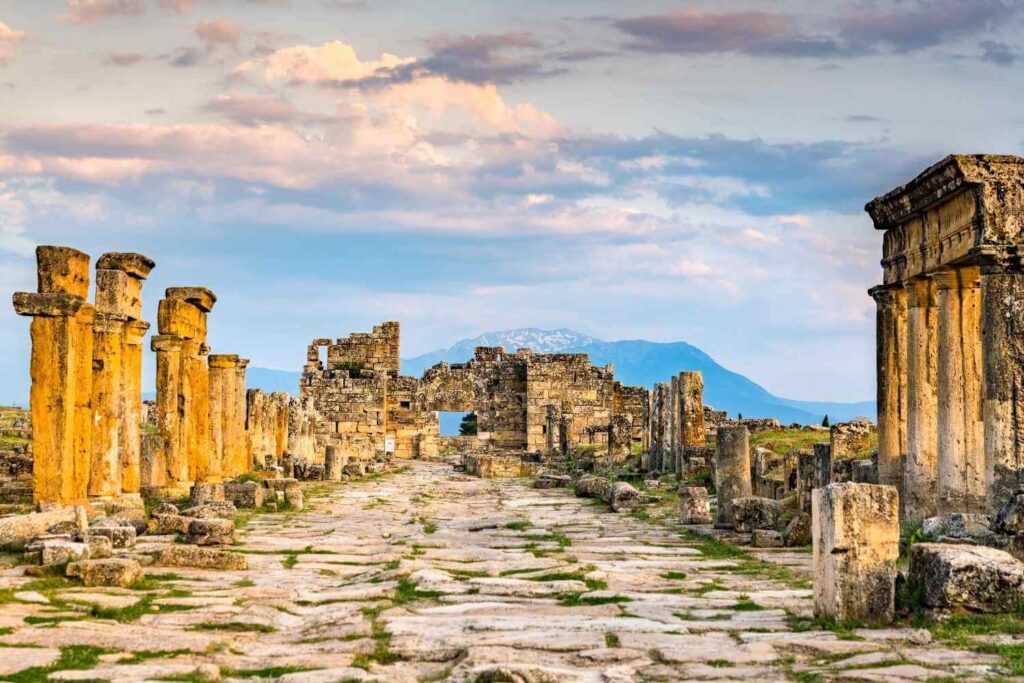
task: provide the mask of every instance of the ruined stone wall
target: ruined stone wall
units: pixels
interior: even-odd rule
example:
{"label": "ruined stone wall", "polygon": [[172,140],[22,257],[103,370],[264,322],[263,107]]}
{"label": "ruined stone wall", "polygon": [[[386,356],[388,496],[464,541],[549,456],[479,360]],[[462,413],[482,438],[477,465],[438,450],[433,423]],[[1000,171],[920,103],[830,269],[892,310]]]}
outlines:
{"label": "ruined stone wall", "polygon": [[546,452],[548,448],[548,405],[561,411],[562,436],[568,443],[580,445],[594,445],[607,449],[615,396],[615,385],[612,367],[600,368],[592,366],[586,354],[542,354],[522,353],[515,356],[526,363],[526,450],[533,452]]}
{"label": "ruined stone wall", "polygon": [[318,446],[317,431],[319,424],[319,416],[315,408],[314,401],[310,395],[300,397],[290,397],[287,410],[287,429],[286,452],[296,459],[308,464],[325,464],[326,447]]}
{"label": "ruined stone wall", "polygon": [[412,377],[399,377],[390,380],[388,399],[388,431],[395,436],[395,457],[414,459],[436,459],[438,455],[440,432],[438,415],[427,407],[426,392],[420,381]]}
{"label": "ruined stone wall", "polygon": [[249,451],[248,462],[263,465],[280,463],[288,448],[288,427],[290,396],[282,391],[268,394],[258,389],[252,389],[247,391],[246,418],[246,427]]}

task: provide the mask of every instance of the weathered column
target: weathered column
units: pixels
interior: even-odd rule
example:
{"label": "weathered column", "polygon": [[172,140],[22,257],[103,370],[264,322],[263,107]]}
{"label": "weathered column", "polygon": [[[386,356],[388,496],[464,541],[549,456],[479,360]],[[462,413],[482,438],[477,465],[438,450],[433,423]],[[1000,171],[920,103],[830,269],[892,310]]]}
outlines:
{"label": "weathered column", "polygon": [[1022,415],[1018,402],[1022,400],[1022,337],[1024,333],[1024,276],[1017,265],[999,257],[995,262],[984,265],[981,272],[984,386],[983,412],[986,472],[987,512],[994,515],[1015,494],[1021,483],[1024,457],[1018,435]]}
{"label": "weathered column", "polygon": [[235,477],[253,471],[253,464],[249,456],[250,448],[248,441],[249,435],[246,428],[247,414],[247,403],[246,370],[250,359],[239,358],[235,371],[235,381],[233,386],[235,394],[232,404],[232,414],[231,418],[239,435],[237,442],[231,445],[230,454],[233,464],[232,470],[236,473]]}
{"label": "weathered column", "polygon": [[42,505],[53,504],[63,505],[83,501],[87,498],[88,479],[91,450],[92,330],[95,309],[85,301],[89,286],[89,256],[67,247],[40,246],[37,250],[38,293],[17,292],[12,296],[16,314],[33,317],[30,329],[32,344],[30,364],[31,380],[30,398],[34,463],[34,501]]}
{"label": "weathered column", "polygon": [[209,401],[210,397],[208,356],[211,349],[203,343],[190,340],[183,346],[183,376],[186,380],[188,393],[192,406],[184,435],[187,445],[187,456],[190,474],[195,483],[216,483],[221,481],[221,462],[219,457],[215,457],[212,451]]}
{"label": "weathered column", "polygon": [[814,490],[812,496],[812,530],[815,615],[829,619],[879,625],[891,623],[894,617],[895,582],[900,538],[898,493],[894,487],[843,482]]}
{"label": "weathered column", "polygon": [[227,428],[224,412],[228,409],[225,393],[231,391],[229,375],[234,376],[234,366],[237,356],[218,354],[211,354],[208,359],[209,367],[209,417],[211,433],[211,458],[219,461],[221,474],[229,478],[233,476],[231,463],[225,463],[225,439]]}
{"label": "weathered column", "polygon": [[937,472],[937,406],[936,383],[937,337],[936,313],[933,288],[927,278],[919,278],[907,284],[908,307],[907,330],[908,345],[907,360],[908,373],[907,386],[907,450],[904,473],[904,515],[907,520],[918,521],[936,514]]}
{"label": "weathered column", "polygon": [[183,455],[183,445],[179,439],[181,416],[179,412],[179,398],[181,383],[181,356],[183,339],[177,335],[162,334],[151,337],[151,348],[156,354],[156,398],[157,426],[163,446],[158,453],[154,454],[154,463],[143,482],[144,486],[163,488],[172,482],[186,481],[188,476],[187,463]]}
{"label": "weathered column", "polygon": [[689,447],[705,447],[705,428],[703,398],[703,392],[704,386],[702,373],[698,371],[689,371],[680,373],[681,415],[682,419],[681,434],[684,448]]}
{"label": "weathered column", "polygon": [[670,419],[670,459],[669,471],[677,473],[682,472],[682,430],[680,384],[678,375],[671,377],[670,384],[670,407],[669,411]]}
{"label": "weathered column", "polygon": [[879,483],[894,486],[901,491],[903,475],[901,456],[907,452],[906,425],[907,393],[907,298],[904,289],[899,286],[877,286],[869,291],[877,304],[876,323],[877,422],[878,436],[878,469]]}
{"label": "weathered column", "polygon": [[964,446],[965,454],[964,488],[965,494],[965,511],[971,513],[986,513],[986,476],[984,434],[983,403],[982,316],[981,276],[979,267],[964,267],[959,270],[961,302],[961,336],[963,343],[964,382],[963,401],[965,436]]}
{"label": "weathered column", "polygon": [[832,483],[832,476],[833,470],[831,445],[828,443],[819,443],[813,445],[813,488],[824,488]]}
{"label": "weathered column", "polygon": [[[111,315],[124,320],[120,336],[121,347],[117,355],[118,376],[109,378],[110,387],[116,392],[116,420],[113,424],[117,454],[116,475],[118,493],[131,495],[140,492],[141,428],[142,412],[141,389],[142,357],[142,341],[150,325],[142,320],[142,284],[147,278],[155,265],[154,261],[139,253],[105,253],[98,260],[96,266],[96,309],[109,320]],[[95,458],[104,451],[94,446]],[[102,360],[101,354],[97,353],[97,360]],[[102,341],[97,334],[96,344]]]}
{"label": "weathered column", "polygon": [[670,471],[672,462],[672,440],[671,387],[670,383],[660,383],[658,387],[659,391],[659,401],[661,406],[660,417],[660,449],[659,472],[664,473]]}
{"label": "weathered column", "polygon": [[[219,459],[221,476],[226,479],[236,477],[250,469],[245,466],[245,456],[246,448],[244,392],[245,370],[248,361],[232,354],[209,355],[210,419],[212,458]],[[239,392],[239,381],[242,385],[244,391]]]}
{"label": "weathered column", "polygon": [[746,426],[719,427],[716,438],[715,463],[715,474],[718,504],[716,526],[722,528],[732,528],[734,524],[732,509],[734,499],[751,496],[751,475],[749,451],[749,433]]}
{"label": "weathered column", "polygon": [[97,310],[94,326],[92,401],[93,414],[92,425],[92,449],[88,485],[88,496],[96,498],[110,498],[121,494],[121,443],[119,430],[122,420],[122,353],[126,317],[110,310]]}

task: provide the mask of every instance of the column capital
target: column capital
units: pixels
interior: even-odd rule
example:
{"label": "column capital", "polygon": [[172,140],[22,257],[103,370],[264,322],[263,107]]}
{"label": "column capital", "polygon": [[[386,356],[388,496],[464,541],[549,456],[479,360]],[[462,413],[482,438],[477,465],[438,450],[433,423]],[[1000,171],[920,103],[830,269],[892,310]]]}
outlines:
{"label": "column capital", "polygon": [[1021,273],[1024,268],[1022,268],[1021,257],[1017,247],[1013,245],[980,245],[972,249],[970,253],[974,261],[980,266],[982,274],[1015,273]]}
{"label": "column capital", "polygon": [[908,304],[909,307],[926,307],[934,304],[931,299],[931,285],[927,277],[922,277],[913,279],[905,283],[904,287],[907,294]]}
{"label": "column capital", "polygon": [[103,253],[95,264],[97,269],[122,271],[139,280],[145,280],[155,266],[155,261],[139,253]]}
{"label": "column capital", "polygon": [[97,310],[95,315],[94,324],[95,332],[119,334],[125,331],[125,325],[128,320],[127,316],[107,311],[101,311]]}
{"label": "column capital", "polygon": [[944,268],[935,272],[930,276],[935,282],[937,289],[942,290],[951,290],[959,288],[959,282],[958,269],[954,268]]}
{"label": "column capital", "polygon": [[208,357],[209,368],[236,368],[238,365],[239,359],[237,355],[233,354],[210,354]]}
{"label": "column capital", "polygon": [[150,328],[150,323],[139,320],[129,320],[125,326],[126,343],[133,345],[140,345],[143,339]]}
{"label": "column capital", "polygon": [[185,340],[181,337],[173,335],[154,335],[151,339],[151,350],[155,352],[179,351],[182,349]]}
{"label": "column capital", "polygon": [[868,294],[880,305],[891,303],[904,294],[905,289],[902,283],[884,284],[874,286],[868,290]]}
{"label": "column capital", "polygon": [[75,316],[85,304],[85,300],[77,295],[59,292],[46,293],[16,292],[12,298],[13,304],[16,314],[24,316],[67,317]]}

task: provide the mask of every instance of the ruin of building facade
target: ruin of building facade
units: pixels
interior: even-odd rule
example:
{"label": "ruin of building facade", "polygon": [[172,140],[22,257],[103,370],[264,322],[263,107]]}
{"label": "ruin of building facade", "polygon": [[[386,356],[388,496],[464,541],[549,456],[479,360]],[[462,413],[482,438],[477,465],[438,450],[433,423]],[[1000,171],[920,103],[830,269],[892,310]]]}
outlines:
{"label": "ruin of building facade", "polygon": [[920,519],[943,512],[995,512],[1020,487],[1022,466],[1019,444],[1022,440],[1024,344],[1019,332],[1024,321],[1024,277],[1020,249],[1024,239],[1024,159],[1008,156],[949,156],[907,184],[870,202],[866,208],[878,230],[883,230],[883,283],[870,291],[877,304],[877,374],[880,483],[898,486],[905,518]]}

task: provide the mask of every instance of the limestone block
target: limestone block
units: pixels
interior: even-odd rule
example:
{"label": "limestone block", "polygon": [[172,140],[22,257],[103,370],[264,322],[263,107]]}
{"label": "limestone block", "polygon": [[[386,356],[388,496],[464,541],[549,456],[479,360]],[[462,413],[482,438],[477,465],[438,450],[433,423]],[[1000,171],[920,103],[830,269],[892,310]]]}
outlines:
{"label": "limestone block", "polygon": [[718,504],[716,526],[731,528],[734,523],[732,508],[734,499],[751,496],[751,475],[749,445],[749,433],[746,426],[720,427],[716,434],[715,473]]}
{"label": "limestone block", "polygon": [[293,511],[302,511],[304,508],[304,499],[302,490],[297,484],[296,486],[287,488],[284,491],[285,504]]}
{"label": "limestone block", "polygon": [[189,527],[194,518],[180,515],[167,514],[163,515],[154,514],[149,521],[147,529],[148,533],[157,535],[170,534],[184,534],[188,533]]}
{"label": "limestone block", "polygon": [[63,317],[74,316],[85,304],[84,300],[76,296],[65,293],[47,293],[15,292],[12,299],[16,314],[24,316]]}
{"label": "limestone block", "polygon": [[88,522],[85,508],[80,506],[59,508],[45,512],[0,517],[0,548],[22,549],[30,541],[38,536],[45,535],[50,527],[61,522],[73,522],[81,532],[88,528]]}
{"label": "limestone block", "polygon": [[634,510],[642,504],[643,500],[642,494],[634,487],[627,482],[620,481],[612,484],[603,495],[603,499],[617,512]]}
{"label": "limestone block", "polygon": [[93,536],[100,536],[109,539],[113,547],[120,549],[133,547],[136,543],[137,535],[136,529],[131,526],[94,526],[89,529],[89,534]]}
{"label": "limestone block", "polygon": [[752,534],[752,544],[754,547],[763,548],[781,547],[784,545],[782,536],[780,532],[774,530],[764,529],[755,529]]}
{"label": "limestone block", "polygon": [[172,300],[180,300],[185,301],[197,307],[202,311],[207,313],[212,311],[213,307],[217,300],[216,295],[209,289],[202,287],[172,287],[166,289],[165,298]]}
{"label": "limestone block", "polygon": [[938,538],[944,536],[955,538],[987,537],[992,534],[989,524],[989,517],[983,514],[973,513],[949,513],[939,516],[927,518],[922,522],[922,531],[927,535]]}
{"label": "limestone block", "polygon": [[262,507],[265,497],[264,488],[256,482],[248,481],[250,482],[232,483],[225,483],[224,489],[225,498],[234,504],[236,508],[243,509],[254,509]]}
{"label": "limestone block", "polygon": [[678,490],[680,502],[681,523],[685,525],[708,524],[713,521],[711,517],[709,495],[707,489],[701,486],[680,486]]}
{"label": "limestone block", "polygon": [[736,531],[742,533],[749,533],[758,529],[774,529],[778,521],[780,510],[780,505],[779,501],[761,497],[749,496],[735,499],[733,503],[733,525]]}
{"label": "limestone block", "polygon": [[124,271],[116,270],[106,270],[96,269],[96,310],[123,316],[130,319],[139,320],[142,316],[142,281],[133,277]]}
{"label": "limestone block", "polygon": [[158,329],[161,336],[174,336],[203,342],[206,338],[207,332],[207,315],[197,307],[183,300],[169,299],[162,299],[158,305]]}
{"label": "limestone block", "polygon": [[541,473],[534,483],[534,488],[542,489],[557,488],[566,488],[570,486],[572,478],[568,475],[560,475],[545,473]]}
{"label": "limestone block", "polygon": [[124,253],[105,253],[101,255],[96,264],[96,269],[109,270],[116,270],[125,272],[134,278],[141,280],[146,280],[156,264],[153,260],[141,254],[126,252]]}
{"label": "limestone block", "polygon": [[194,519],[189,526],[187,542],[202,546],[217,545],[231,545],[234,541],[234,524],[231,520],[216,518]]}
{"label": "limestone block", "polygon": [[[102,535],[96,535],[92,533],[84,537],[83,541],[88,547],[88,559],[104,559],[112,556],[114,547],[110,538]],[[126,529],[131,533],[134,540],[134,529]]]}
{"label": "limestone block", "polygon": [[1018,492],[1007,501],[997,513],[992,527],[997,531],[1009,534],[1015,534],[1024,531],[1024,492]]}
{"label": "limestone block", "polygon": [[40,542],[38,550],[41,564],[45,566],[62,565],[90,557],[88,545],[84,543],[53,539]]}
{"label": "limestone block", "polygon": [[85,586],[89,587],[100,586],[128,588],[143,578],[142,566],[136,560],[116,558],[107,559],[87,560],[70,563],[66,569],[67,576],[80,578]]}
{"label": "limestone block", "polygon": [[605,494],[611,486],[609,480],[603,477],[597,477],[590,475],[585,475],[578,480],[573,491],[577,497],[583,497],[603,499]]}
{"label": "limestone block", "polygon": [[38,284],[38,292],[43,293],[59,293],[70,294],[85,300],[89,294],[89,266],[90,258],[87,254],[71,248],[56,246],[40,246],[36,248]]}
{"label": "limestone block", "polygon": [[214,548],[177,544],[165,549],[161,550],[157,556],[156,564],[162,566],[225,570],[244,570],[248,569],[247,561],[244,555]]}
{"label": "limestone block", "polygon": [[899,552],[899,497],[895,487],[853,483],[841,483],[815,489],[812,496],[812,525],[815,613],[819,616],[836,620],[880,624],[893,621],[896,568]]}
{"label": "limestone block", "polygon": [[134,508],[128,508],[109,516],[108,519],[113,523],[120,526],[130,526],[134,528],[137,533],[143,533],[147,528],[148,520],[144,509]]}
{"label": "limestone block", "polygon": [[786,546],[791,547],[797,547],[811,545],[812,541],[812,532],[811,515],[805,512],[800,512],[789,522],[786,528],[785,539]]}
{"label": "limestone block", "polygon": [[196,518],[212,518],[233,519],[237,513],[237,509],[233,503],[229,501],[221,501],[217,502],[210,502],[182,510],[181,515]]}
{"label": "limestone block", "polygon": [[226,498],[224,486],[222,483],[197,483],[190,488],[189,505],[193,507],[205,504],[211,502],[224,502]]}
{"label": "limestone block", "polygon": [[912,546],[911,551],[909,579],[912,591],[920,591],[925,606],[935,608],[960,608],[983,612],[1013,612],[1018,609],[1024,596],[1024,564],[1004,551],[981,546],[952,545],[933,543],[917,543]]}

